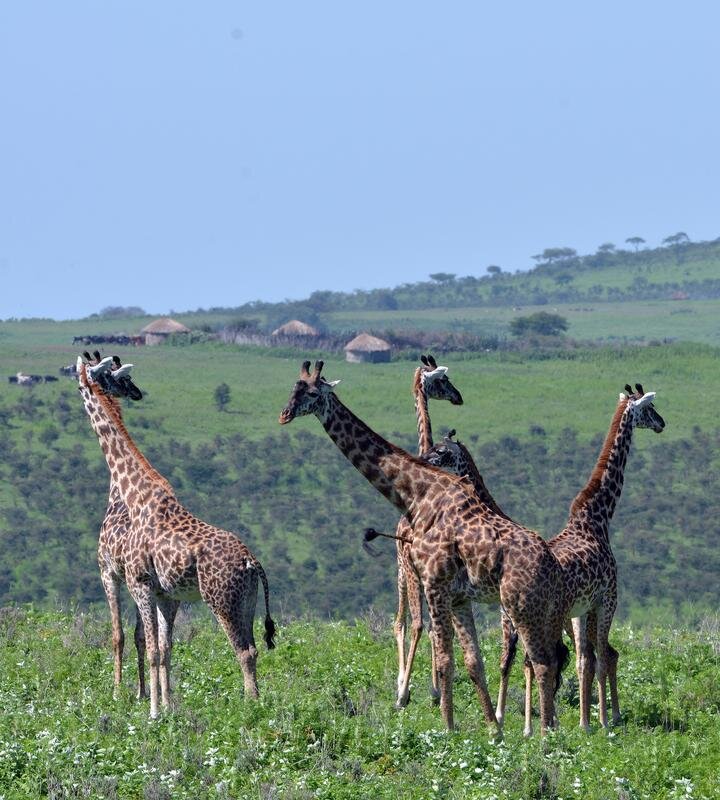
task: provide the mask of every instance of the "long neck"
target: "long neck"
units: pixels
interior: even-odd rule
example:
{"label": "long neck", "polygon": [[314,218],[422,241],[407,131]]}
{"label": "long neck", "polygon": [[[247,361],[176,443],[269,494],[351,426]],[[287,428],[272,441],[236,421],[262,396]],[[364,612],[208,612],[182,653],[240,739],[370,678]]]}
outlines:
{"label": "long neck", "polygon": [[127,507],[132,517],[139,513],[151,497],[158,492],[173,495],[173,491],[169,484],[150,464],[137,447],[125,427],[119,409],[115,403],[93,387],[81,386],[81,391],[87,412],[107,462],[111,477],[111,492],[116,488]]}
{"label": "long neck", "polygon": [[415,401],[415,407],[417,423],[418,439],[418,454],[421,455],[427,452],[434,445],[428,407],[428,399],[422,378],[423,372],[422,368],[418,367],[415,372],[413,384],[413,393]]}
{"label": "long neck", "polygon": [[457,442],[457,445],[464,457],[460,470],[469,477],[481,502],[487,506],[490,511],[499,516],[510,519],[497,503],[484,483],[483,478],[469,451],[462,442]]}
{"label": "long neck", "polygon": [[334,393],[329,393],[323,405],[316,413],[327,433],[350,462],[369,482],[393,504],[412,519],[418,502],[425,498],[431,489],[439,489],[457,479],[440,470],[425,464],[384,439],[371,429],[338,400]]}
{"label": "long neck", "polygon": [[620,402],[616,410],[597,462],[588,482],[574,500],[569,511],[572,517],[587,511],[594,517],[608,522],[612,517],[623,486],[625,465],[630,447],[634,425],[631,407],[627,400]]}

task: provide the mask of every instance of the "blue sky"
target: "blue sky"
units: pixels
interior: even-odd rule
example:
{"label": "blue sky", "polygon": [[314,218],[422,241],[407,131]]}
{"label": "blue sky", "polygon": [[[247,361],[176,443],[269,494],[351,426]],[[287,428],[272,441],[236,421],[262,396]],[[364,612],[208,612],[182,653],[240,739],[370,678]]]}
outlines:
{"label": "blue sky", "polygon": [[109,305],[139,305],[152,314],[306,296],[316,289],[353,290],[425,280],[432,271],[479,275],[492,263],[510,271],[532,267],[531,256],[547,247],[570,246],[583,254],[638,234],[651,245],[680,230],[696,240],[720,237],[719,170],[720,6],[709,2],[501,3],[241,2],[36,2],[0,5],[0,318],[31,316],[79,318]]}

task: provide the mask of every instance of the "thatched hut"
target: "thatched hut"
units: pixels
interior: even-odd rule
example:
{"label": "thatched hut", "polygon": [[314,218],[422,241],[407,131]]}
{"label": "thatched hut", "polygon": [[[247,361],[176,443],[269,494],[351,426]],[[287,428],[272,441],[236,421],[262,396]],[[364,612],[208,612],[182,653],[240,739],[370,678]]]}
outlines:
{"label": "thatched hut", "polygon": [[276,329],[272,331],[272,336],[284,336],[288,337],[305,336],[319,336],[319,331],[310,325],[298,320],[291,320]]}
{"label": "thatched hut", "polygon": [[346,361],[357,363],[363,362],[372,363],[389,362],[391,354],[391,345],[384,340],[366,333],[361,333],[345,345],[344,350],[346,354]]}
{"label": "thatched hut", "polygon": [[190,329],[184,325],[170,318],[160,318],[145,326],[141,331],[145,338],[145,345],[155,345],[164,343],[170,335],[182,333],[183,334],[190,333]]}

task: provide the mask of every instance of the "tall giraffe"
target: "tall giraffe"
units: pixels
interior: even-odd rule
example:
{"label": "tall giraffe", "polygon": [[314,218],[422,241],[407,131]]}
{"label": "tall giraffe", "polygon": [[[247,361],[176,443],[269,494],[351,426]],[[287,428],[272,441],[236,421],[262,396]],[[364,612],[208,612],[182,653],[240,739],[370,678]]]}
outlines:
{"label": "tall giraffe", "polygon": [[[457,476],[466,476],[471,481],[478,496],[494,513],[503,518],[510,519],[497,503],[487,488],[482,477],[468,449],[462,442],[452,440],[456,433],[454,429],[444,436],[442,443],[435,445],[423,454],[422,460]],[[401,530],[399,525],[395,535],[380,533],[373,528],[367,528],[364,535],[365,545],[378,536],[395,539],[397,548],[403,551],[405,560],[409,563],[409,550],[412,539],[412,528],[405,524]],[[405,662],[405,671],[398,692],[398,698],[405,698],[405,706],[409,697],[409,686],[417,644],[414,639],[415,647],[411,649]],[[460,581],[453,584],[453,605],[461,605],[471,598],[473,593],[467,582]],[[411,608],[411,617],[414,631],[419,640],[422,631],[421,600],[422,595],[418,584],[419,600]],[[567,648],[558,644],[558,658],[562,669],[568,656]],[[434,647],[431,640],[431,652],[433,677],[432,690],[435,697],[436,684]],[[483,602],[492,603],[499,602],[499,594],[489,594],[483,598]],[[513,661],[505,659],[502,669],[509,669]],[[503,718],[498,718],[498,724],[502,727]],[[410,566],[407,573],[415,576]],[[555,687],[559,686],[559,675]]]}
{"label": "tall giraffe", "polygon": [[[309,361],[305,362],[278,421],[285,425],[298,416],[315,414],[334,443],[358,471],[382,494],[406,515],[414,533],[409,558],[420,578],[430,614],[441,694],[440,707],[446,727],[453,729],[452,679],[453,675],[452,641],[454,628],[459,637],[467,669],[474,684],[488,724],[497,727],[494,708],[490,700],[470,600],[500,597],[529,654],[541,695],[541,727],[543,732],[554,724],[554,692],[563,622],[568,607],[561,569],[544,541],[536,534],[497,514],[476,492],[469,478],[452,475],[428,464],[384,440],[340,402],[332,390],[337,382],[327,382],[321,375],[323,361],[317,361],[311,374]],[[459,583],[468,587],[459,604],[454,588]]]}
{"label": "tall giraffe", "polygon": [[[130,520],[127,508],[121,498],[119,488],[111,478],[108,502],[99,535],[97,553],[102,583],[111,614],[114,667],[114,685],[116,695],[121,684],[124,642],[120,597],[120,587],[125,581],[125,554],[130,528]],[[107,396],[109,402],[113,404],[118,415],[122,414],[120,405],[116,398],[121,396],[138,401],[143,395],[129,379],[128,374],[132,365],[125,365],[120,371],[121,363],[117,357],[109,358],[101,368],[102,358],[96,350],[93,359],[88,352],[83,354],[88,364],[88,368],[95,373]],[[137,661],[137,694],[138,700],[146,696],[145,675],[145,638],[142,620],[137,606],[135,606],[136,619],[134,633]],[[114,372],[106,371],[105,367],[112,361]],[[161,642],[161,650],[168,646]]]}
{"label": "tall giraffe", "polygon": [[[635,393],[628,384],[620,396],[598,459],[587,483],[572,502],[567,526],[547,543],[563,569],[570,605],[566,626],[575,643],[577,673],[580,690],[580,727],[589,731],[589,710],[593,675],[597,665],[599,712],[600,725],[607,728],[606,686],[604,681],[609,677],[613,722],[618,723],[621,717],[617,692],[617,670],[618,652],[609,644],[608,637],[617,602],[617,565],[609,542],[609,524],[622,491],[626,462],[635,428],[648,428],[659,434],[666,424],[653,406],[654,392],[644,393],[641,385],[637,384]],[[497,715],[501,723],[504,715],[509,668],[514,658],[516,639],[511,621],[503,614],[503,655]],[[532,733],[531,701],[532,666],[526,663],[525,734]]]}
{"label": "tall giraffe", "polygon": [[[410,562],[409,541],[413,535],[407,519],[403,516],[397,525],[396,538],[398,603],[394,626],[398,655],[397,695],[396,706],[400,708],[405,707],[409,700],[409,679],[416,650],[423,630],[422,609],[422,592],[419,580]],[[428,406],[429,398],[448,401],[455,405],[462,405],[462,396],[447,376],[447,367],[438,366],[433,356],[422,355],[422,364],[415,370],[412,387],[416,413],[418,437],[418,455],[421,456],[433,447],[433,438]],[[439,697],[435,665],[434,649],[431,643],[432,675],[431,693],[434,698]],[[410,616],[411,628],[409,647],[406,654],[405,644],[408,611]]]}
{"label": "tall giraffe", "polygon": [[235,535],[199,520],[180,504],[166,480],[155,470],[137,448],[98,377],[102,367],[88,368],[82,359],[78,359],[79,388],[86,410],[105,456],[112,479],[129,514],[131,529],[125,553],[125,579],[142,619],[150,668],[150,717],[158,717],[160,701],[167,708],[170,694],[169,675],[174,613],[177,601],[202,599],[210,608],[227,635],[242,669],[246,696],[257,697],[256,663],[257,655],[253,633],[253,622],[257,598],[258,580],[262,581],[266,611],[264,637],[268,648],[273,647],[274,623],[269,614],[269,590],[264,570],[252,553]]}

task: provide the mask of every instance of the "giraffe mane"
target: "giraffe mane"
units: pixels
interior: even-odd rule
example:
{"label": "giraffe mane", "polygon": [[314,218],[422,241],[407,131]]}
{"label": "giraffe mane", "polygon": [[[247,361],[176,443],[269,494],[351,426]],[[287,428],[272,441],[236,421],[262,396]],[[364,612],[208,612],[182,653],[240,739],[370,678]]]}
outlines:
{"label": "giraffe mane", "polygon": [[468,476],[476,490],[480,495],[484,492],[487,498],[486,502],[493,512],[500,516],[510,520],[510,518],[499,506],[485,484],[482,476],[472,456],[466,446],[462,442],[458,441],[453,443],[461,450],[465,456],[469,472]]}
{"label": "giraffe mane", "polygon": [[626,410],[628,398],[622,394],[618,404],[609,429],[605,439],[597,462],[586,485],[577,495],[572,502],[570,509],[570,516],[575,515],[598,491],[602,477],[607,465],[621,421]]}
{"label": "giraffe mane", "polygon": [[169,494],[174,497],[174,491],[169,483],[150,463],[137,446],[125,426],[119,404],[115,399],[110,397],[100,390],[96,384],[92,384],[87,381],[87,377],[84,371],[86,365],[82,364],[83,369],[80,374],[82,383],[98,400],[102,404],[122,435],[125,439],[130,450],[143,468],[154,480],[158,481]]}

